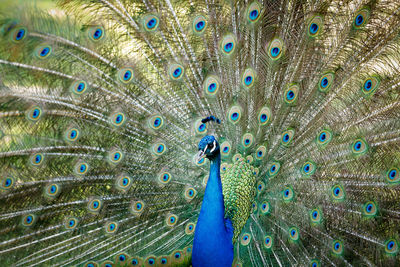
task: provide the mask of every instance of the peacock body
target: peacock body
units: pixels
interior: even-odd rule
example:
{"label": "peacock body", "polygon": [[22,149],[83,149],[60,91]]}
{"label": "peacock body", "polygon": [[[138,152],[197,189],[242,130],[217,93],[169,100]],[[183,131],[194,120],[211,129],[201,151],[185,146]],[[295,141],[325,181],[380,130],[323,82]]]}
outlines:
{"label": "peacock body", "polygon": [[400,175],[400,92],[399,88],[400,38],[400,1],[377,0],[335,1],[262,0],[256,1],[182,0],[60,0],[48,10],[20,3],[0,6],[0,260],[3,266],[335,266],[399,266]]}

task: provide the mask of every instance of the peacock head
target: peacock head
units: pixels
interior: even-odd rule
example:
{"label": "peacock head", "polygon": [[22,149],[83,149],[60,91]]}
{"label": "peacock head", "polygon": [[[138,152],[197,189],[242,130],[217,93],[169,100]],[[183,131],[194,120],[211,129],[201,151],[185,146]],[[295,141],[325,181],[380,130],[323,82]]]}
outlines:
{"label": "peacock head", "polygon": [[210,135],[206,135],[208,136],[203,137],[199,143],[198,147],[199,151],[197,155],[197,160],[199,161],[204,158],[209,158],[207,159],[212,160],[216,158],[220,153],[220,148],[219,144],[214,136]]}

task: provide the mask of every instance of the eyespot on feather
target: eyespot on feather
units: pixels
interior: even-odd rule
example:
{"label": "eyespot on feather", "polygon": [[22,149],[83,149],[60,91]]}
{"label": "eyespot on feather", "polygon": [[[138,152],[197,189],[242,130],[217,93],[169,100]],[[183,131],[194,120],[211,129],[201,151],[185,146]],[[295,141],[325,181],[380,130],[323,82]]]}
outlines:
{"label": "eyespot on feather", "polygon": [[312,17],[309,22],[308,24],[308,28],[307,32],[309,36],[314,38],[320,35],[322,31],[324,23],[322,17],[318,15],[317,15],[313,17]]}
{"label": "eyespot on feather", "polygon": [[35,56],[39,59],[45,59],[49,57],[52,53],[52,47],[50,45],[46,44],[42,44],[42,45],[37,46],[35,50]]}
{"label": "eyespot on feather", "polygon": [[94,42],[97,42],[103,39],[105,35],[105,32],[104,27],[100,26],[92,26],[88,28],[87,33],[90,40]]}
{"label": "eyespot on feather", "polygon": [[370,11],[368,8],[364,8],[360,10],[355,14],[353,22],[353,28],[355,29],[359,29],[365,26],[365,25],[368,21],[370,16]]}
{"label": "eyespot on feather", "polygon": [[206,95],[211,97],[216,95],[218,93],[221,83],[218,77],[214,75],[209,75],[211,76],[207,76],[203,84],[203,88],[206,94]]}
{"label": "eyespot on feather", "polygon": [[159,19],[156,15],[152,14],[148,14],[143,17],[142,22],[143,28],[148,32],[154,32],[158,29],[159,25]]}
{"label": "eyespot on feather", "polygon": [[43,113],[42,108],[38,106],[33,106],[27,110],[26,113],[26,118],[30,121],[35,122],[39,120],[42,117]]}
{"label": "eyespot on feather", "polygon": [[202,15],[197,15],[193,20],[192,25],[192,29],[195,34],[200,35],[204,33],[207,28],[207,24],[208,24],[206,17]]}
{"label": "eyespot on feather", "polygon": [[236,41],[236,37],[232,34],[227,34],[229,35],[225,35],[222,40],[220,45],[220,49],[223,55],[228,56],[229,56],[233,55],[236,49],[237,42]]}
{"label": "eyespot on feather", "polygon": [[319,81],[318,86],[319,91],[325,93],[329,91],[333,83],[335,76],[336,75],[332,72],[325,72],[321,77]]}
{"label": "eyespot on feather", "polygon": [[55,198],[60,194],[61,190],[61,186],[59,184],[55,183],[51,183],[46,186],[44,190],[45,196],[51,199],[53,199]]}
{"label": "eyespot on feather", "polygon": [[164,125],[164,120],[162,116],[158,114],[153,116],[148,119],[148,124],[152,130],[157,130],[161,129]]}
{"label": "eyespot on feather", "polygon": [[30,156],[30,160],[29,161],[32,166],[37,167],[43,164],[45,157],[42,153],[35,153]]}
{"label": "eyespot on feather", "polygon": [[74,217],[70,216],[72,217],[67,217],[64,221],[64,228],[67,230],[72,230],[76,228],[78,226],[79,222],[78,218]]}
{"label": "eyespot on feather", "polygon": [[294,197],[294,193],[293,188],[289,185],[287,186],[285,186],[284,190],[282,192],[282,197],[284,202],[288,202],[293,201]]}
{"label": "eyespot on feather", "polygon": [[324,129],[318,133],[317,136],[316,140],[318,145],[321,145],[319,146],[323,147],[329,144],[333,137],[333,135],[331,131],[327,129]]}
{"label": "eyespot on feather", "polygon": [[134,201],[131,203],[131,207],[130,209],[133,215],[138,216],[140,216],[144,210],[145,206],[145,203],[143,201],[137,200],[138,201]]}
{"label": "eyespot on feather", "polygon": [[181,64],[175,63],[172,64],[171,63],[168,69],[168,72],[171,80],[176,81],[177,81],[181,80],[184,76],[185,69],[184,68]]}
{"label": "eyespot on feather", "polygon": [[273,244],[273,237],[270,235],[266,235],[264,238],[264,247],[268,250],[272,248]]}
{"label": "eyespot on feather", "polygon": [[287,147],[289,146],[293,139],[295,133],[294,129],[290,129],[286,130],[286,131],[282,133],[281,138],[281,142],[282,146]]}
{"label": "eyespot on feather", "polygon": [[296,84],[290,84],[285,90],[283,93],[284,102],[289,105],[293,105],[296,104],[298,97],[299,90],[299,86]]}
{"label": "eyespot on feather", "polygon": [[11,35],[11,40],[16,43],[19,43],[23,41],[26,37],[28,33],[27,29],[24,27],[16,27],[16,28],[12,30]]}
{"label": "eyespot on feather", "polygon": [[184,195],[186,200],[189,202],[194,199],[197,194],[197,192],[193,187],[189,187],[187,188],[186,189]]}
{"label": "eyespot on feather", "polygon": [[276,176],[279,172],[280,168],[280,163],[278,162],[273,162],[269,164],[268,171],[268,176],[272,178],[272,177]]}
{"label": "eyespot on feather", "polygon": [[400,183],[399,169],[395,167],[393,167],[389,169],[386,174],[386,181],[390,183],[388,184],[395,184],[393,185]]}
{"label": "eyespot on feather", "polygon": [[362,95],[367,98],[371,97],[375,93],[378,88],[380,84],[380,79],[376,76],[371,76],[369,77],[363,81],[361,89]]}
{"label": "eyespot on feather", "polygon": [[119,81],[123,83],[123,84],[127,84],[133,81],[134,77],[134,72],[133,68],[129,67],[125,67],[120,69],[117,74]]}
{"label": "eyespot on feather", "polygon": [[75,164],[74,169],[74,173],[79,176],[84,176],[89,170],[89,164],[85,162],[81,161],[79,161]]}
{"label": "eyespot on feather", "polygon": [[342,255],[344,250],[343,243],[342,241],[338,240],[334,240],[332,243],[332,252],[336,255]]}
{"label": "eyespot on feather", "polygon": [[351,150],[355,156],[359,156],[364,154],[367,153],[369,147],[365,140],[361,138],[359,138],[354,141],[353,142],[351,146]]}
{"label": "eyespot on feather", "polygon": [[252,88],[255,83],[256,78],[256,74],[253,68],[247,68],[244,72],[242,76],[242,84],[243,88],[248,89]]}
{"label": "eyespot on feather", "polygon": [[113,234],[117,232],[118,228],[118,223],[114,222],[107,222],[104,227],[106,233],[109,234]]}
{"label": "eyespot on feather", "polygon": [[269,108],[267,107],[262,107],[258,115],[259,126],[260,125],[265,125],[269,123],[270,121],[271,116],[271,112]]}
{"label": "eyespot on feather", "polygon": [[345,192],[341,184],[335,184],[335,185],[331,187],[331,196],[334,201],[339,202],[344,201],[345,199]]}
{"label": "eyespot on feather", "polygon": [[250,4],[246,11],[246,17],[248,21],[250,24],[254,24],[258,22],[259,21],[261,17],[262,7],[259,2],[254,2]]}
{"label": "eyespot on feather", "polygon": [[238,106],[234,106],[232,107],[231,107],[228,113],[228,121],[232,123],[232,124],[236,124],[240,121],[241,117],[241,108]]}
{"label": "eyespot on feather", "polygon": [[8,190],[13,188],[15,184],[15,180],[12,176],[8,175],[5,175],[5,177],[1,179],[0,189],[4,190]]}
{"label": "eyespot on feather", "polygon": [[176,225],[178,221],[178,216],[177,216],[173,214],[170,214],[166,216],[165,221],[165,222],[168,227],[172,227]]}
{"label": "eyespot on feather", "polygon": [[27,227],[31,227],[36,223],[36,219],[37,221],[36,215],[32,214],[28,214],[23,216],[22,217],[21,222],[22,226]]}
{"label": "eyespot on feather", "polygon": [[240,240],[240,244],[244,246],[250,245],[249,244],[251,240],[251,235],[249,233],[245,233],[241,236]]}
{"label": "eyespot on feather", "polygon": [[274,39],[268,43],[267,48],[267,52],[269,57],[273,60],[277,60],[282,57],[283,53],[283,41],[278,38],[276,38]]}
{"label": "eyespot on feather", "polygon": [[89,200],[87,207],[88,211],[94,214],[95,214],[99,213],[102,207],[103,203],[101,200],[101,199],[96,198]]}

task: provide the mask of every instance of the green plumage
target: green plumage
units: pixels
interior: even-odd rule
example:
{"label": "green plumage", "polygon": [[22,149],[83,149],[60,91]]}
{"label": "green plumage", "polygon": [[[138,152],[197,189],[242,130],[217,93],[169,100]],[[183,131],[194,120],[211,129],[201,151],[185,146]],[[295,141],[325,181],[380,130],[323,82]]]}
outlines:
{"label": "green plumage", "polygon": [[[160,266],[189,265],[196,223],[201,207],[210,166],[209,161],[195,162],[199,141],[206,135],[214,135],[220,146],[225,215],[233,221],[235,263],[244,266],[383,266],[397,266],[399,261],[400,179],[400,30],[400,1],[384,0],[325,1],[271,0],[248,1],[236,0],[159,0],[60,0],[33,5],[27,1],[8,1],[0,5],[0,261],[3,266],[102,266],[107,265]],[[222,122],[202,124],[202,119],[212,114]]]}
{"label": "green plumage", "polygon": [[231,219],[234,229],[233,242],[236,241],[252,210],[252,205],[256,192],[255,184],[256,182],[256,177],[254,174],[254,167],[247,163],[244,158],[240,157],[234,161],[234,162],[231,166],[227,166],[227,170],[221,174],[223,190],[226,217]]}

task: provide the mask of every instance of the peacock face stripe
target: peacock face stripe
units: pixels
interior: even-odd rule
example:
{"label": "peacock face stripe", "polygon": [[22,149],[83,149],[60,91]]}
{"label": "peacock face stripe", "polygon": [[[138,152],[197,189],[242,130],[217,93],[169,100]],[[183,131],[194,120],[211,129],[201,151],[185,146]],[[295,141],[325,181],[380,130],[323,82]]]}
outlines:
{"label": "peacock face stripe", "polygon": [[[187,264],[210,266],[291,265],[296,264],[317,267],[327,263],[341,265],[349,263],[388,266],[398,261],[399,227],[396,216],[400,200],[396,198],[400,182],[398,123],[400,75],[399,1],[235,1],[85,1],[60,1],[56,9],[43,10],[30,7],[0,5],[0,91],[0,153],[1,157],[0,186],[2,233],[3,264],[34,265],[125,266],[178,266]],[[207,207],[207,191],[218,195],[218,220],[197,220],[203,207]],[[208,250],[222,264],[200,263],[212,259],[199,252]],[[207,238],[197,246],[195,232],[203,229]],[[217,226],[224,226],[217,236],[210,235]],[[198,151],[194,145],[200,140]]]}

